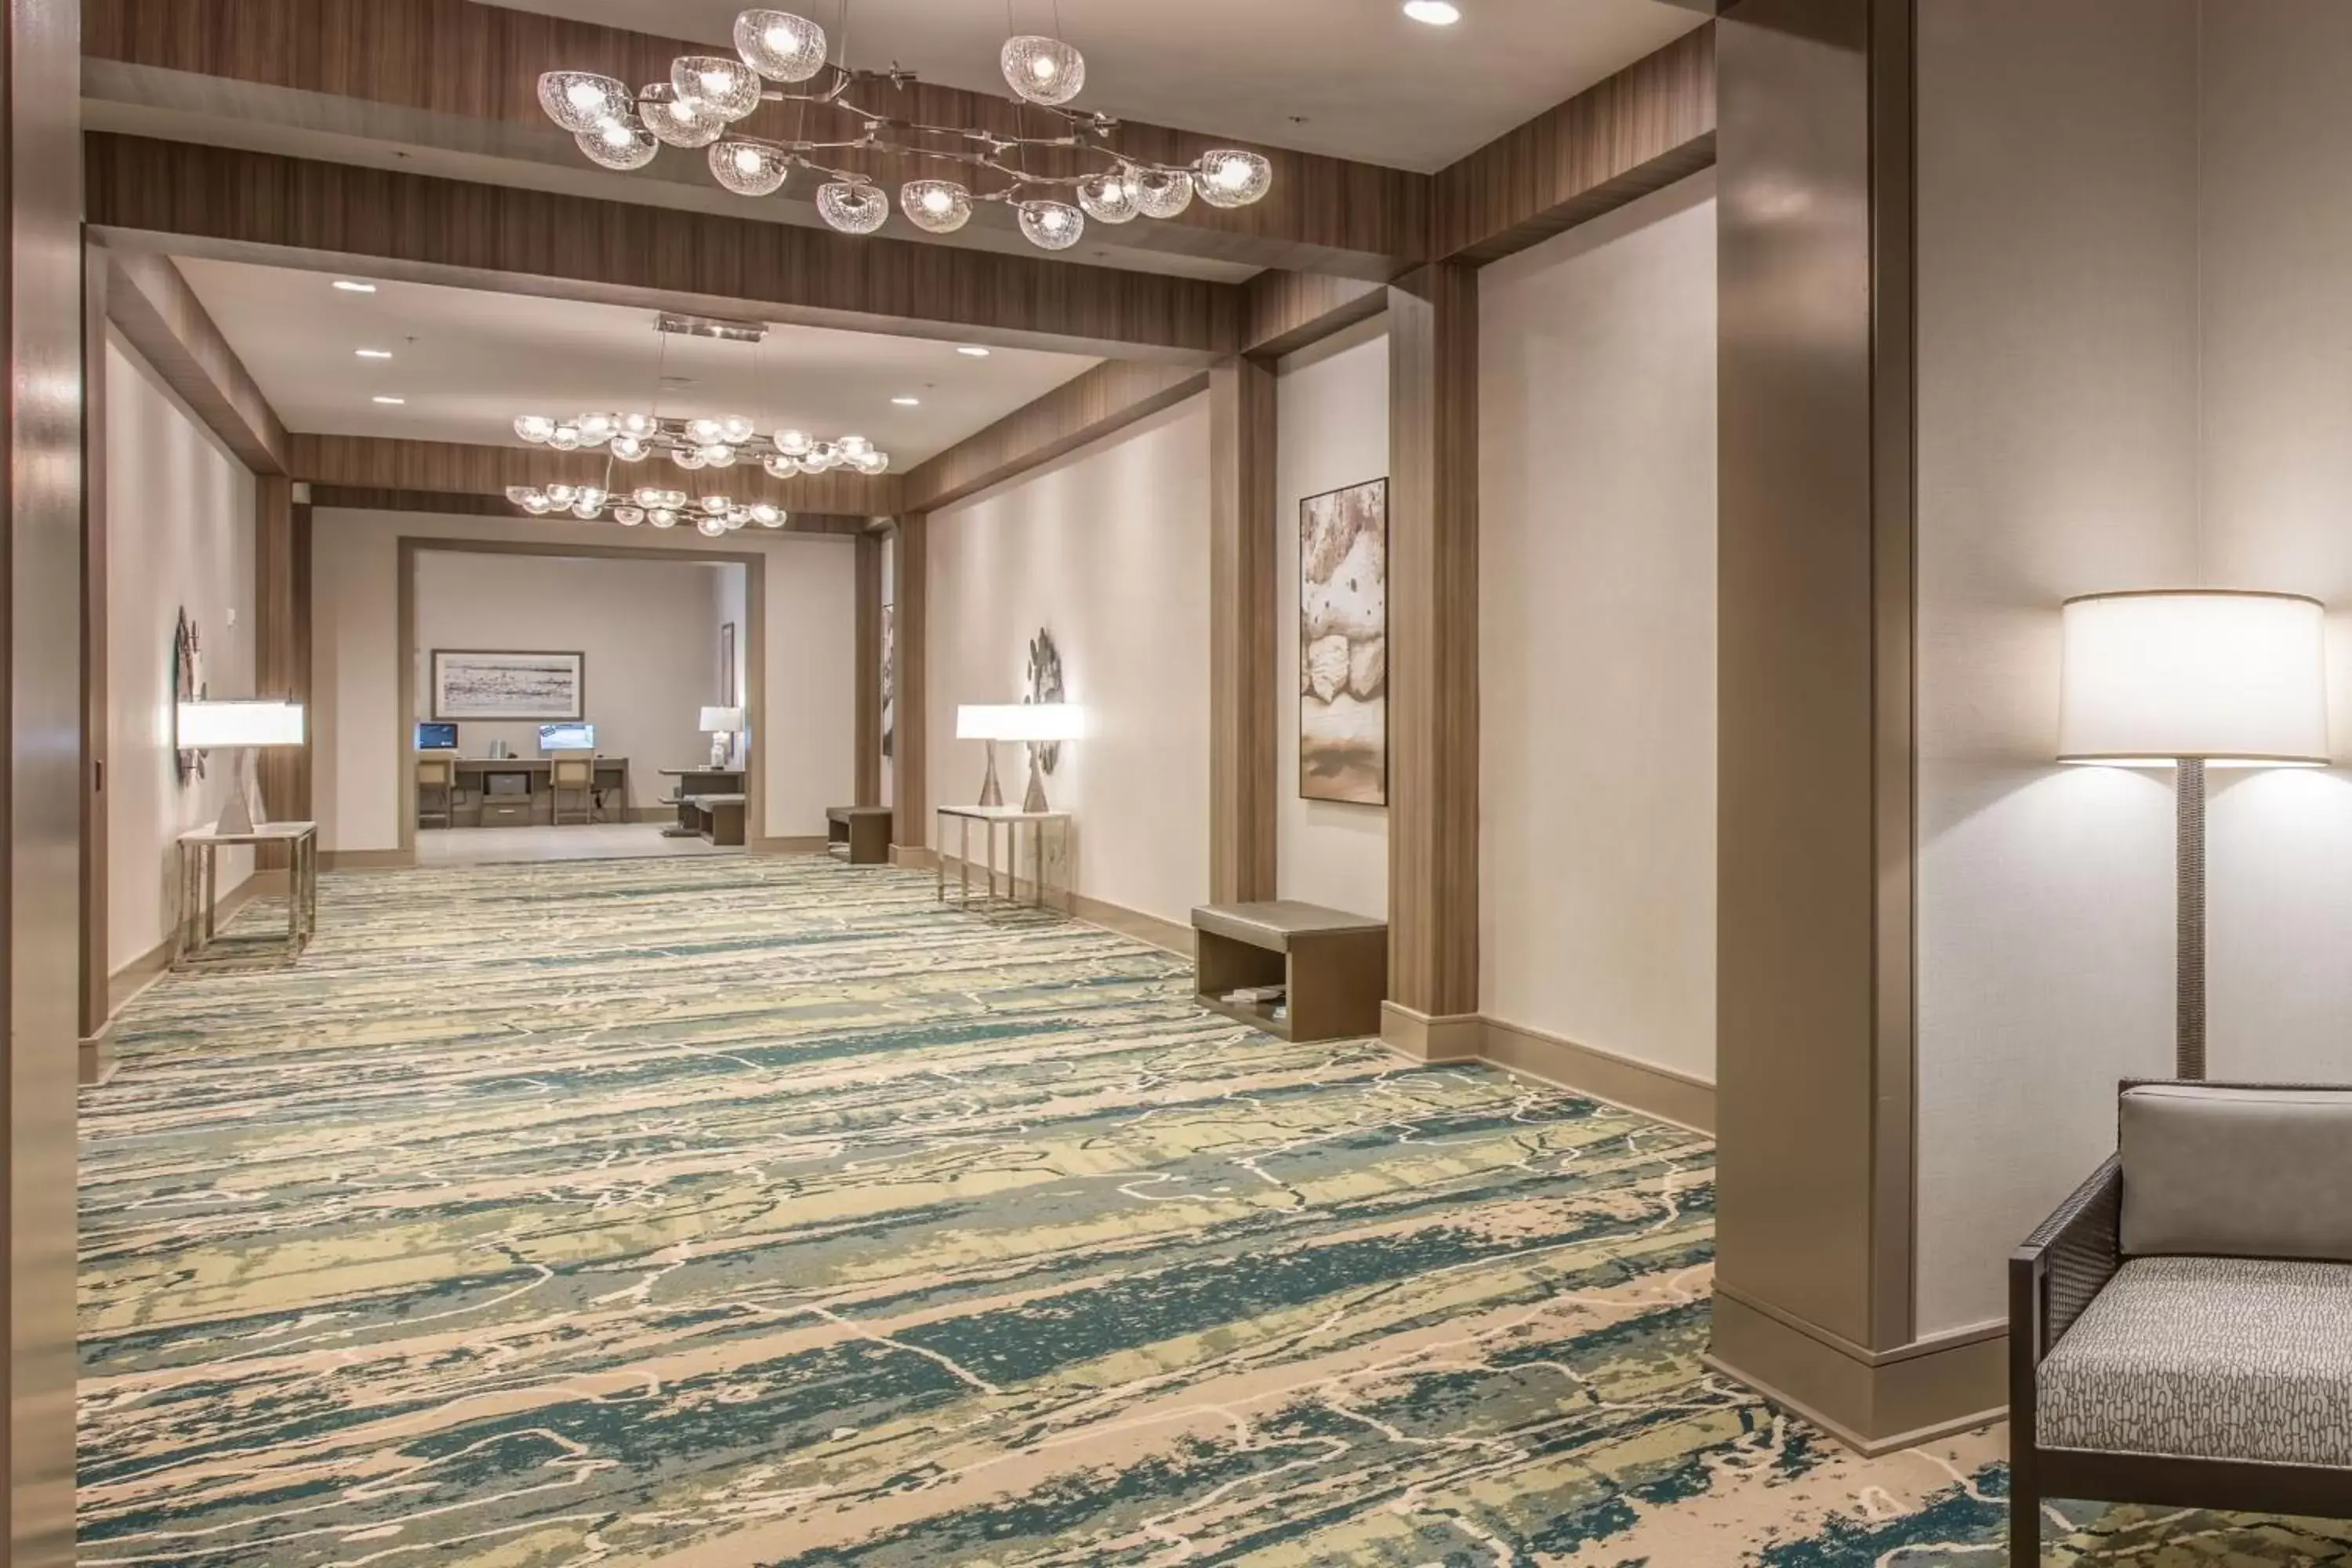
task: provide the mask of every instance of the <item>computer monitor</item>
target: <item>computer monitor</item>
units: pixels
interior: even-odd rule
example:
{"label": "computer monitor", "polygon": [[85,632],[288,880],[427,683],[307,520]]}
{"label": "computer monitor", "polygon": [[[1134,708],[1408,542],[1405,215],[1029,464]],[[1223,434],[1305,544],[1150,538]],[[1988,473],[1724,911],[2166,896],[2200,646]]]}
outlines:
{"label": "computer monitor", "polygon": [[566,751],[593,750],[595,746],[594,724],[576,721],[541,725],[539,730],[539,743],[542,754]]}
{"label": "computer monitor", "polygon": [[453,751],[458,748],[458,725],[454,722],[420,722],[416,726],[416,749],[420,751]]}

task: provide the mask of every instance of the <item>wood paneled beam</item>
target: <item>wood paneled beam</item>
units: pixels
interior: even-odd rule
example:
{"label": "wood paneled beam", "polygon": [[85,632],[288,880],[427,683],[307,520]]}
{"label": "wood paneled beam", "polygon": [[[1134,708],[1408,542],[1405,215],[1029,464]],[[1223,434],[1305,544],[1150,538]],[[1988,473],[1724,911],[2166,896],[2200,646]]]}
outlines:
{"label": "wood paneled beam", "polygon": [[1716,158],[1716,24],[1707,23],[1486,146],[1435,175],[1431,256],[1483,264],[1528,247],[1713,164]]}
{"label": "wood paneled beam", "polygon": [[1271,361],[1383,312],[1388,303],[1386,285],[1320,274],[1267,271],[1251,279],[1245,287],[1244,353]]}
{"label": "wood paneled beam", "polygon": [[[385,162],[397,151],[417,166],[468,167],[468,177],[715,212],[761,212],[766,222],[814,226],[814,180],[798,174],[780,195],[755,205],[717,187],[700,153],[666,150],[648,169],[620,176],[594,169],[537,104],[540,73],[559,67],[604,70],[635,86],[667,79],[672,58],[712,47],[462,0],[85,0],[85,89],[90,124],[281,150]],[[1329,271],[1384,279],[1400,263],[1418,261],[1427,228],[1429,176],[1312,154],[1265,149],[1276,168],[1272,193],[1252,207],[1223,211],[1198,202],[1175,220],[1093,226],[1088,245],[1139,257]],[[859,84],[860,105],[896,119],[1013,131],[1024,126],[1015,100],[924,83],[896,89],[884,79]],[[1234,139],[1131,122],[1120,125],[1112,146],[1139,158],[1183,163]],[[934,248],[1027,247],[1002,204],[983,204],[965,233]],[[841,166],[864,170],[889,187],[937,169],[922,162],[845,152]],[[772,104],[745,122],[752,132],[790,137],[792,109]],[[1050,174],[1081,167],[1065,154],[1038,153],[1030,166]]]}
{"label": "wood paneled beam", "polygon": [[1209,369],[1112,361],[1095,366],[907,473],[901,502],[909,509],[933,510],[1024,472],[1208,389]]}
{"label": "wood paneled beam", "polygon": [[1211,387],[1211,874],[1213,900],[1223,904],[1276,898],[1277,664],[1276,388],[1274,369],[1265,362],[1238,356],[1213,368]]}
{"label": "wood paneled beam", "polygon": [[[254,584],[255,698],[289,700],[310,708],[311,636],[310,506],[297,503],[295,482],[282,475],[258,475],[256,486]],[[256,760],[265,802],[274,818],[310,820],[315,713],[307,725],[303,746],[264,750]],[[257,866],[279,869],[289,863],[283,848],[267,846],[257,852]]]}
{"label": "wood paneled beam", "polygon": [[923,849],[933,827],[928,788],[928,698],[929,515],[917,510],[900,514],[894,524],[892,569],[894,649],[892,837],[894,851]]}
{"label": "wood paneled beam", "polygon": [[742,500],[768,500],[791,511],[870,519],[898,510],[899,484],[898,476],[870,477],[839,471],[778,481],[755,468],[683,474],[667,465],[626,465],[591,452],[559,453],[543,447],[480,446],[391,438],[304,434],[293,437],[290,452],[292,477],[316,486],[468,496],[496,500],[496,515],[520,515],[504,498],[508,486],[559,483],[607,485],[618,492],[646,483],[685,490],[690,495],[722,492]]}
{"label": "wood paneled beam", "polygon": [[[307,486],[313,509],[425,513],[434,515],[489,517],[514,520],[520,514],[503,496],[327,485]],[[808,512],[793,512],[782,531],[853,536],[869,531],[870,519]],[[651,541],[660,540],[660,533],[640,530]],[[550,518],[551,525],[562,526],[567,520]]]}
{"label": "wood paneled beam", "polygon": [[284,475],[288,470],[289,435],[282,422],[174,264],[166,256],[101,249],[109,274],[106,304],[109,319],[163,379],[248,468],[259,475]]}
{"label": "wood paneled beam", "polygon": [[1474,268],[1451,262],[1423,268],[1391,288],[1390,305],[1390,542],[1389,545],[1390,969],[1384,1034],[1402,1048],[1435,1057],[1461,1054],[1457,1038],[1478,1006],[1479,839],[1478,616],[1478,283]]}
{"label": "wood paneled beam", "polygon": [[87,138],[87,219],[112,246],[635,306],[1202,365],[1238,347],[1244,298],[1237,286],[876,237],[862,238],[762,222],[131,136],[94,133]]}
{"label": "wood paneled beam", "polygon": [[854,659],[855,741],[854,804],[860,806],[878,805],[881,798],[882,574],[883,540],[873,533],[860,533],[854,541]]}

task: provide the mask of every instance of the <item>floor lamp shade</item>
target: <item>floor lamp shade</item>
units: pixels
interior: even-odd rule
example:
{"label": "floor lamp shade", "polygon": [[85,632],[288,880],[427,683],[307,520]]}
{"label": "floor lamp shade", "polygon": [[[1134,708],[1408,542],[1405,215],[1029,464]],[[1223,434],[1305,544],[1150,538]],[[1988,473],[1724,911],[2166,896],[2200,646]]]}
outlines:
{"label": "floor lamp shade", "polygon": [[2067,763],[2176,769],[2176,1074],[2190,1080],[2206,1077],[2206,774],[2209,767],[2324,766],[2328,761],[2324,606],[2302,595],[2223,591],[2158,591],[2091,595],[2063,605],[2060,760]]}
{"label": "floor lamp shade", "polygon": [[2059,758],[2063,762],[2129,766],[2171,766],[2185,759],[2216,766],[2320,766],[2328,762],[2324,607],[2313,598],[2280,594],[2179,591],[2093,595],[2071,600],[2063,605],[2063,672]]}

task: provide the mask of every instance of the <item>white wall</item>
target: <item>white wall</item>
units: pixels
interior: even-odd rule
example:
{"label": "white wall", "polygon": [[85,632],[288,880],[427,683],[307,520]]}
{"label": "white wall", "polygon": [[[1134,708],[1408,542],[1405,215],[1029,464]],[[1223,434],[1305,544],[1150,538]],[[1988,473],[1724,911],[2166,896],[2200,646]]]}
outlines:
{"label": "white wall", "polygon": [[711,542],[678,531],[666,537],[558,520],[459,518],[419,514],[321,510],[315,514],[313,684],[318,758],[313,796],[325,851],[391,850],[398,846],[400,772],[409,735],[398,717],[397,542],[403,536],[663,545],[687,555],[708,550],[762,552],[766,612],[765,721],[753,742],[762,747],[767,834],[771,837],[821,837],[825,806],[848,802],[854,787],[854,570],[850,541],[833,536],[766,534],[753,528]]}
{"label": "white wall", "polygon": [[[234,754],[215,752],[201,782],[179,783],[173,748],[173,646],[178,613],[184,605],[197,626],[203,648],[203,678],[215,699],[252,697],[255,482],[249,473],[170,392],[136,352],[110,333],[105,363],[108,529],[108,949],[110,970],[119,970],[165,941],[178,920],[176,835],[217,819],[235,773]],[[221,858],[219,890],[224,896],[250,875],[250,854],[231,850]]]}
{"label": "white wall", "polygon": [[[931,801],[950,805],[976,800],[985,766],[982,743],[954,739],[958,705],[1017,701],[1023,693],[1028,640],[1042,627],[1052,630],[1063,657],[1068,700],[1087,709],[1088,735],[1067,747],[1047,786],[1054,805],[1075,812],[1076,887],[1079,894],[1181,923],[1209,894],[1209,423],[1204,395],[931,517],[929,527],[929,784]],[[999,768],[1008,800],[1019,799],[1027,773],[1023,747],[1000,747]]]}
{"label": "white wall", "polygon": [[1300,502],[1307,498],[1388,474],[1388,340],[1383,317],[1290,356],[1280,363],[1277,387],[1277,895],[1372,917],[1385,917],[1388,906],[1388,814],[1386,808],[1302,798],[1298,770]]}
{"label": "white wall", "polygon": [[1710,1082],[1715,1078],[1716,526],[1716,228],[1713,174],[1708,172],[1481,272],[1480,474],[1481,1009],[1499,1020]]}
{"label": "white wall", "polygon": [[[744,574],[724,563],[425,551],[415,556],[414,718],[433,718],[432,650],[578,651],[583,655],[584,717],[596,726],[598,752],[631,762],[629,805],[654,808],[668,791],[657,768],[698,764],[709,758],[710,741],[698,726],[699,709],[719,701],[719,631],[722,579]],[[459,724],[460,749],[468,756],[486,755],[492,742],[505,741],[518,756],[538,756],[538,723],[467,721]]]}

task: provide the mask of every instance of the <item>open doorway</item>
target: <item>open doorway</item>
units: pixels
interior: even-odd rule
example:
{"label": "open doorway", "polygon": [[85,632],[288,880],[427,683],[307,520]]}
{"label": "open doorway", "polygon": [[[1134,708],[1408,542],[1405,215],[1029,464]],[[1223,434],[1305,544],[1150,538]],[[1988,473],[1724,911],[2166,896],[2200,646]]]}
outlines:
{"label": "open doorway", "polygon": [[408,759],[403,827],[417,865],[436,866],[740,854],[759,837],[752,714],[761,711],[757,558],[712,552],[414,539],[402,545],[403,744]]}

